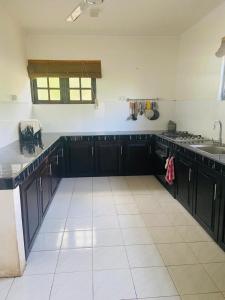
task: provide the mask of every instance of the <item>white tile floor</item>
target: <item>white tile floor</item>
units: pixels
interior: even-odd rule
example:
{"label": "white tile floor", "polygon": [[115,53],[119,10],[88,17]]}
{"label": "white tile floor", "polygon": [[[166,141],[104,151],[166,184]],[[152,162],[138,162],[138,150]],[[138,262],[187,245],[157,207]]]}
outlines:
{"label": "white tile floor", "polygon": [[225,300],[225,254],[211,239],[176,200],[169,195],[153,176],[140,176],[138,177],[115,177],[64,179],[61,183],[47,214],[28,260],[26,269],[23,277],[14,279],[0,279],[0,300],[108,300],[154,299],[169,300]]}

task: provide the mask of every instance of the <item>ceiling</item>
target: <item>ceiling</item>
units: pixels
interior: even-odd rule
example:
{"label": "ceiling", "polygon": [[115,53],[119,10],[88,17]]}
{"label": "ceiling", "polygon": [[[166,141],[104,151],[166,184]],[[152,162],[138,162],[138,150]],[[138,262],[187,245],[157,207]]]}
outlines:
{"label": "ceiling", "polygon": [[55,33],[87,35],[179,35],[197,22],[214,8],[225,0],[105,0],[101,8],[101,12],[98,18],[91,18],[88,11],[83,15],[74,23],[65,23],[66,18],[80,1],[78,0],[0,0],[0,1],[14,18],[17,19],[25,31],[39,33]]}

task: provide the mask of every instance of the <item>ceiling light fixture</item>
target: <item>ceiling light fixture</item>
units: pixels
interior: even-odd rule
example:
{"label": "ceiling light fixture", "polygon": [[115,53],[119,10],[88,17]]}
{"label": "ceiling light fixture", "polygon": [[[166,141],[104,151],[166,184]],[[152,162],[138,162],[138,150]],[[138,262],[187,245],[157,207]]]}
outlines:
{"label": "ceiling light fixture", "polygon": [[66,21],[71,23],[78,19],[80,16],[89,6],[102,4],[104,0],[84,0],[78,4],[72,12],[66,19]]}

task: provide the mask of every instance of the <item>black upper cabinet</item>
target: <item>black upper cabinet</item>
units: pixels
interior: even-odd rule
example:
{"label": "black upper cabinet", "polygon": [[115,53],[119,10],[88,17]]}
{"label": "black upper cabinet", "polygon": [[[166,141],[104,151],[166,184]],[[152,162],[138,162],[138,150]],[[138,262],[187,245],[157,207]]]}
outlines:
{"label": "black upper cabinet", "polygon": [[220,177],[214,173],[211,169],[199,167],[197,172],[196,191],[196,195],[194,203],[194,215],[197,220],[207,231],[215,240],[218,236],[219,210],[221,195],[221,184]]}
{"label": "black upper cabinet", "polygon": [[70,163],[69,170],[70,176],[74,177],[93,176],[94,174],[94,161],[95,151],[93,142],[85,141],[71,141],[69,147],[69,157]]}
{"label": "black upper cabinet", "polygon": [[123,146],[117,141],[99,141],[95,143],[95,147],[96,169],[96,175],[99,176],[107,176],[120,175],[121,173],[121,167],[123,151]]}
{"label": "black upper cabinet", "polygon": [[176,173],[177,193],[177,198],[180,203],[190,212],[192,213],[193,203],[194,182],[195,178],[195,168],[192,162],[183,157],[178,155],[176,158],[175,164],[176,168]]}
{"label": "black upper cabinet", "polygon": [[125,173],[128,175],[143,175],[150,174],[152,173],[151,160],[151,146],[149,142],[147,141],[131,141],[126,143],[124,154],[125,160],[124,164],[125,168]]}
{"label": "black upper cabinet", "polygon": [[21,189],[21,204],[23,224],[24,237],[25,251],[26,256],[27,256],[32,246],[35,237],[38,231],[39,226],[41,221],[40,215],[39,194],[39,186],[38,181],[39,181],[35,174],[31,176],[22,184]]}

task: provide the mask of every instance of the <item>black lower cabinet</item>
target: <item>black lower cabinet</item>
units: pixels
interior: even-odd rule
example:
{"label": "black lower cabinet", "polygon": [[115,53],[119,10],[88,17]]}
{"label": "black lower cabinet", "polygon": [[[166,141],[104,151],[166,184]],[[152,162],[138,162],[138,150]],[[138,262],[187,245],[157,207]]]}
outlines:
{"label": "black lower cabinet", "polygon": [[23,229],[24,235],[25,253],[27,258],[40,225],[42,213],[41,214],[40,200],[39,177],[34,174],[27,179],[23,184],[20,189],[21,193],[21,207],[22,211]]}
{"label": "black lower cabinet", "polygon": [[211,236],[216,240],[218,237],[219,213],[221,198],[221,181],[220,176],[214,173],[212,169],[205,168],[203,167],[199,167],[197,172],[196,185],[196,192],[194,204],[194,209],[193,214],[196,219]]}
{"label": "black lower cabinet", "polygon": [[21,203],[21,207],[23,226],[25,253],[26,257],[28,257],[30,251],[41,224],[53,197],[53,195],[59,183],[60,178],[58,172],[56,181],[56,173],[53,177],[52,168],[52,159],[55,155],[54,150],[46,159],[36,171],[26,179],[20,187]]}
{"label": "black lower cabinet", "polygon": [[60,181],[63,173],[64,163],[64,150],[62,146],[58,146],[56,149],[55,148],[49,158],[49,165],[51,181],[51,194],[54,195],[56,191]]}
{"label": "black lower cabinet", "polygon": [[95,143],[95,155],[96,171],[96,175],[99,176],[114,176],[119,175],[121,174],[122,166],[123,147],[119,142],[115,141],[99,141]]}
{"label": "black lower cabinet", "polygon": [[78,177],[93,176],[94,174],[94,157],[95,153],[94,148],[94,143],[89,141],[71,141],[69,145],[69,151],[68,149],[69,155],[69,173],[71,177]]}
{"label": "black lower cabinet", "polygon": [[40,174],[38,180],[40,196],[40,201],[41,217],[43,217],[44,216],[51,201],[52,193],[52,183],[50,173],[50,166],[51,165],[47,164],[41,169]]}
{"label": "black lower cabinet", "polygon": [[177,155],[176,158],[175,171],[176,169],[176,183],[177,189],[176,193],[177,199],[190,213],[192,213],[193,205],[194,185],[195,181],[195,169],[194,165],[191,161],[180,155]]}
{"label": "black lower cabinet", "polygon": [[151,155],[151,146],[149,142],[147,141],[135,141],[131,142],[127,142],[124,148],[124,164],[125,174],[128,175],[143,175],[152,174]]}
{"label": "black lower cabinet", "polygon": [[220,212],[219,230],[219,234],[218,241],[220,246],[225,250],[225,182],[223,182],[223,192],[221,201]]}
{"label": "black lower cabinet", "polygon": [[[165,178],[166,174],[165,163],[166,165],[166,159],[168,158],[168,154],[163,153],[160,151],[154,151],[153,156],[152,154],[152,159],[153,171],[155,176],[171,195],[175,198],[176,196],[176,186],[175,182],[171,185],[168,184]],[[176,161],[175,162],[176,164]]]}

